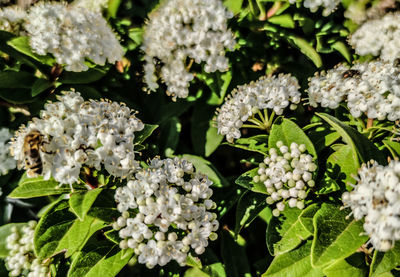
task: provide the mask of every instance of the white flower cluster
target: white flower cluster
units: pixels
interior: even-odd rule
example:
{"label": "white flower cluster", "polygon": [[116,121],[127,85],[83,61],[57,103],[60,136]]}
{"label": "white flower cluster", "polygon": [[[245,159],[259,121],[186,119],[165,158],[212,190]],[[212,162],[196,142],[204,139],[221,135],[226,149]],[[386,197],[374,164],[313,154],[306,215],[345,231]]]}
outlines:
{"label": "white flower cluster", "polygon": [[50,3],[43,3],[39,2],[29,10],[26,20],[25,27],[30,39],[30,45],[33,51],[40,55],[52,54],[58,63],[66,66],[66,70],[73,71],[84,71],[89,68],[85,63],[86,59],[100,65],[104,65],[106,61],[113,63],[122,59],[124,53],[123,49],[115,35],[103,17],[99,14],[80,7],[68,6],[66,4],[54,2]]}
{"label": "white flower cluster", "polygon": [[244,123],[252,116],[260,110],[267,109],[271,109],[278,115],[282,114],[284,109],[289,106],[293,110],[300,101],[301,94],[299,90],[300,87],[296,78],[286,74],[279,74],[281,75],[270,77],[261,77],[258,81],[248,84],[240,86],[231,93],[227,98],[225,102],[218,111],[217,120],[218,133],[226,136],[227,140],[230,142],[241,137],[240,129]]}
{"label": "white flower cluster", "polygon": [[[71,91],[58,98],[59,102],[47,103],[39,118],[36,118],[26,126],[22,126],[11,144],[11,154],[22,164],[30,158],[27,154],[30,149],[25,147],[31,143],[34,147],[34,142],[27,141],[27,135],[39,132],[42,136],[39,148],[40,158],[35,160],[42,163],[42,175],[47,179],[51,177],[62,184],[72,184],[78,181],[80,172],[82,167],[92,167],[100,170],[103,166],[108,173],[116,177],[126,178],[131,176],[139,166],[135,158],[134,144],[135,132],[142,130],[145,125],[135,117],[135,112],[123,104],[104,100],[100,101],[84,101],[78,92]],[[29,177],[29,168],[25,162],[25,167],[28,171]]]}
{"label": "white flower cluster", "polygon": [[156,71],[156,67],[159,60],[162,66],[160,74],[168,89],[168,94],[172,95],[174,99],[188,97],[188,91],[189,83],[193,78],[193,74],[189,73],[185,64],[188,58],[199,64],[205,62],[204,70],[207,72],[224,71],[228,70],[228,61],[224,54],[226,49],[233,50],[235,45],[235,40],[232,33],[227,26],[227,19],[232,17],[232,14],[225,8],[220,0],[167,0],[149,15],[149,21],[145,31],[142,49],[145,53],[145,58],[146,64],[144,69],[145,73],[144,79],[151,91],[158,89]]}
{"label": "white flower cluster", "polygon": [[377,61],[373,61],[368,63],[359,63],[354,65],[349,69],[342,64],[326,72],[316,73],[314,77],[310,78],[308,92],[310,105],[316,107],[320,104],[323,107],[327,107],[333,109],[337,108],[341,102],[346,101],[350,112],[355,117],[359,117],[363,114],[366,114],[368,118],[376,118],[381,121],[386,118],[392,121],[400,119],[400,69],[388,62]]}
{"label": "white flower cluster", "polygon": [[34,233],[37,222],[35,221],[29,221],[27,225],[18,230],[17,226],[12,228],[12,232],[6,239],[6,247],[9,251],[8,255],[5,259],[6,265],[9,270],[9,276],[22,276],[23,271],[28,272],[26,276],[29,277],[45,277],[49,276],[50,272],[49,266],[41,263],[40,260],[35,257],[33,241],[34,237]]}
{"label": "white flower cluster", "polygon": [[10,32],[15,34],[16,35],[24,34],[23,31],[23,25],[25,21],[26,16],[27,16],[25,11],[17,6],[10,6],[8,7],[0,8],[0,30]]}
{"label": "white flower cluster", "polygon": [[8,171],[13,169],[16,168],[16,162],[10,154],[9,147],[8,143],[12,137],[12,134],[9,129],[5,128],[0,128],[0,175],[4,175],[8,173]]}
{"label": "white flower cluster", "polygon": [[136,173],[135,178],[129,181],[127,185],[116,190],[115,199],[118,204],[118,209],[122,214],[114,224],[114,229],[119,230],[119,236],[123,239],[120,244],[121,249],[132,248],[138,256],[139,263],[145,264],[149,269],[157,265],[163,266],[172,260],[177,261],[181,266],[185,266],[188,253],[192,249],[199,255],[203,253],[208,245],[208,239],[215,240],[217,236],[216,232],[219,226],[215,213],[209,211],[217,206],[210,198],[213,192],[211,188],[212,183],[206,176],[196,172],[192,163],[178,158],[161,160],[156,158],[150,161],[149,167]]}
{"label": "white flower cluster", "polygon": [[264,184],[269,195],[266,200],[269,205],[276,203],[276,207],[272,212],[274,216],[279,216],[280,212],[284,211],[286,204],[291,208],[296,207],[300,209],[304,209],[304,200],[307,196],[309,188],[315,185],[313,178],[313,172],[317,169],[317,165],[314,163],[311,155],[305,153],[307,147],[303,144],[291,143],[290,148],[281,141],[277,141],[276,148],[270,148],[269,152],[269,156],[265,157],[264,162],[259,164],[258,174],[252,178],[254,182]]}
{"label": "white flower cluster", "polygon": [[[327,16],[331,14],[341,2],[340,0],[304,0],[302,5],[306,8],[310,9],[311,12],[316,12],[320,7],[324,7],[323,13],[322,11],[323,16]],[[297,2],[297,0],[289,0],[289,3],[293,4]]]}
{"label": "white flower cluster", "polygon": [[379,19],[373,19],[366,22],[349,37],[349,43],[354,47],[356,54],[363,55],[371,54],[375,56],[380,56],[381,59],[387,61],[393,61],[400,57],[400,13],[395,13],[393,14],[388,14]]}
{"label": "white flower cluster", "polygon": [[82,8],[98,13],[102,13],[102,11],[108,7],[108,0],[75,0],[72,4],[76,7]]}
{"label": "white flower cluster", "polygon": [[372,163],[367,165],[364,164],[358,173],[357,184],[352,192],[346,192],[341,196],[345,207],[350,207],[355,220],[359,220],[365,217],[364,230],[370,237],[371,244],[379,251],[387,251],[393,247],[395,241],[400,240],[400,161],[392,161],[386,166],[382,166],[372,161]]}

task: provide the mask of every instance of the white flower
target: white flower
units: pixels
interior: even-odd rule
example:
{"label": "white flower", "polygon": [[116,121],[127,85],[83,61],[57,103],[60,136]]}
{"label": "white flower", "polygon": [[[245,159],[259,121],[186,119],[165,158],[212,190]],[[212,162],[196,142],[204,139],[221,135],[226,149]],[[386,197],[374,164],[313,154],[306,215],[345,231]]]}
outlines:
{"label": "white flower", "polygon": [[4,175],[8,173],[8,171],[13,169],[16,168],[16,162],[12,157],[10,154],[9,147],[8,143],[12,137],[12,133],[6,128],[0,128],[0,175]]}
{"label": "white flower", "polygon": [[145,53],[146,64],[144,68],[145,74],[144,79],[151,91],[155,91],[158,87],[156,72],[156,67],[160,62],[162,66],[159,74],[168,87],[168,94],[174,98],[187,98],[189,83],[193,78],[193,74],[189,73],[186,64],[188,58],[199,64],[204,63],[205,72],[226,71],[228,68],[228,61],[224,54],[226,49],[233,50],[235,43],[233,33],[227,28],[227,20],[233,15],[225,8],[220,0],[166,0],[154,11],[149,16],[149,21],[145,29],[144,40],[142,49]]}
{"label": "white flower", "polygon": [[386,118],[392,121],[400,119],[400,80],[399,78],[400,70],[391,63],[379,61],[373,61],[366,63],[357,63],[350,68],[340,65],[326,72],[316,73],[314,77],[310,78],[308,92],[310,105],[316,107],[320,104],[323,107],[327,107],[333,109],[337,108],[341,103],[346,101],[350,112],[355,117],[360,117],[364,114],[369,118],[376,118],[381,121]]}
{"label": "white flower", "polygon": [[17,6],[10,6],[8,7],[0,8],[0,30],[10,32],[15,34],[16,35],[22,35],[24,34],[23,29],[23,24],[26,17],[26,12],[22,9]]}
{"label": "white flower", "polygon": [[387,251],[393,247],[395,241],[400,240],[400,165],[400,161],[392,161],[386,166],[382,166],[372,161],[371,164],[363,165],[359,170],[356,184],[353,191],[349,192],[345,192],[341,197],[345,207],[350,207],[352,211],[351,213],[357,221],[365,217],[364,230],[370,237],[370,242],[378,251]]}
{"label": "white flower", "polygon": [[25,136],[32,132],[38,132],[43,136],[40,148],[40,159],[43,169],[41,174],[47,179],[52,177],[61,184],[72,184],[78,181],[82,167],[92,167],[99,170],[103,167],[110,174],[115,177],[126,178],[132,175],[140,167],[135,158],[134,144],[135,132],[143,129],[144,125],[135,115],[134,111],[122,104],[105,100],[99,101],[84,101],[78,92],[70,91],[59,97],[56,103],[47,103],[39,118],[35,118],[25,126],[20,128],[11,144],[11,151],[14,158],[30,172],[29,168],[25,163],[26,154],[24,148]]}
{"label": "white flower", "polygon": [[9,276],[21,276],[23,271],[27,271],[27,277],[45,277],[49,275],[50,271],[49,265],[42,264],[40,260],[35,256],[34,251],[34,245],[33,245],[35,226],[36,228],[37,222],[35,221],[30,221],[27,225],[23,227],[19,230],[15,227],[12,228],[12,232],[6,239],[6,247],[9,251],[8,255],[5,259],[6,264],[9,271]]}
{"label": "white flower", "polygon": [[212,182],[205,176],[195,172],[193,165],[188,161],[178,158],[161,160],[157,158],[151,160],[148,168],[138,171],[133,179],[128,181],[127,185],[116,189],[115,199],[118,204],[117,208],[122,214],[113,225],[114,229],[119,230],[119,236],[124,240],[120,243],[121,248],[131,247],[138,256],[139,263],[145,264],[149,269],[157,265],[163,266],[172,260],[177,261],[181,266],[185,265],[188,252],[191,248],[196,254],[202,254],[207,246],[210,238],[216,239],[216,232],[219,225],[215,214],[208,211],[217,206],[210,198],[212,194],[211,186]]}
{"label": "white flower", "polygon": [[379,19],[373,19],[366,22],[349,37],[349,42],[354,48],[356,53],[360,55],[366,55],[370,54],[376,56],[380,56],[381,59],[387,61],[393,61],[400,57],[400,37],[399,39],[400,31],[400,13],[390,13]]}
{"label": "white flower", "polygon": [[39,55],[53,54],[58,64],[65,65],[66,70],[73,71],[84,71],[89,68],[85,63],[86,59],[103,66],[106,62],[113,63],[122,59],[124,52],[115,35],[103,17],[99,14],[80,7],[68,6],[62,3],[44,3],[40,2],[30,9],[26,19],[25,28],[28,34],[32,50]]}
{"label": "white flower", "polygon": [[281,74],[277,76],[267,77],[262,77],[255,82],[237,87],[226,100],[219,110],[216,121],[217,121],[218,133],[226,136],[227,140],[231,142],[241,137],[240,129],[245,121],[246,121],[254,114],[254,110],[272,109],[278,115],[283,114],[283,110],[289,106],[293,107],[300,102],[300,98],[299,85],[296,78],[286,74]]}
{"label": "white flower", "polygon": [[71,4],[75,6],[75,7],[82,8],[92,11],[96,13],[100,13],[105,9],[108,7],[108,0],[76,0]]}
{"label": "white flower", "polygon": [[309,188],[314,186],[313,175],[318,166],[314,163],[311,155],[305,153],[305,144],[300,145],[293,143],[288,147],[284,145],[282,141],[277,141],[277,148],[270,148],[269,155],[264,158],[264,162],[259,164],[259,168],[257,174],[253,178],[254,183],[262,183],[265,185],[267,192],[270,196],[266,200],[269,205],[276,203],[276,209],[273,210],[273,215],[278,216],[285,208],[286,202],[290,208],[297,207],[301,209],[305,208],[303,199],[306,199]]}
{"label": "white flower", "polygon": [[[331,14],[341,2],[340,0],[304,0],[303,3],[304,7],[308,8],[311,12],[315,12],[320,8],[318,7],[322,7],[324,8],[323,12],[323,16],[327,16]],[[296,0],[289,0],[289,3],[293,4],[296,3]]]}

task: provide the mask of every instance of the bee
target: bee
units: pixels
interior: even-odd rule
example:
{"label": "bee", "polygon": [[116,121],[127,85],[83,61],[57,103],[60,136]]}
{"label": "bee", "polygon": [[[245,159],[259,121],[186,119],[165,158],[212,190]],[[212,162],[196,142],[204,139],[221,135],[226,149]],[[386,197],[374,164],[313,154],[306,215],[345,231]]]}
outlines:
{"label": "bee", "polygon": [[27,134],[24,139],[23,149],[24,155],[25,167],[27,170],[27,175],[30,177],[34,177],[42,173],[43,167],[42,160],[40,154],[44,141],[43,136],[38,130],[33,130]]}
{"label": "bee", "polygon": [[343,78],[359,77],[361,75],[360,71],[351,69],[350,69],[346,71],[345,71],[342,76],[343,76]]}

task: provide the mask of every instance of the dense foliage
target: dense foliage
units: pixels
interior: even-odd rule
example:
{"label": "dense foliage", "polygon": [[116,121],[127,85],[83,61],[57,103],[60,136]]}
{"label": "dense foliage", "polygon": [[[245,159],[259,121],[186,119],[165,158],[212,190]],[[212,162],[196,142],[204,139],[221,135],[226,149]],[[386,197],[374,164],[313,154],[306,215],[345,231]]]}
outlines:
{"label": "dense foliage", "polygon": [[396,1],[344,1],[196,0],[79,0],[63,2],[0,0],[0,276],[67,276],[72,277],[107,276],[342,276],[400,276],[400,192],[399,134],[400,106],[400,17]]}

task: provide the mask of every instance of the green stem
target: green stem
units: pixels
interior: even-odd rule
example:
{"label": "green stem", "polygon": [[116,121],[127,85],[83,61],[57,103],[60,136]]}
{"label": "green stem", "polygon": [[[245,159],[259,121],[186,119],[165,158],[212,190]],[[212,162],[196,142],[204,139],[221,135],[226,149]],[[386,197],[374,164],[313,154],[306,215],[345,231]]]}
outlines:
{"label": "green stem", "polygon": [[373,267],[375,263],[377,256],[378,251],[374,250],[373,256],[372,259],[370,266],[369,275],[369,277],[371,277],[373,273]]}
{"label": "green stem", "polygon": [[257,125],[243,124],[242,127],[247,128],[252,128],[264,130],[266,129],[263,127],[259,127],[261,126]]}

